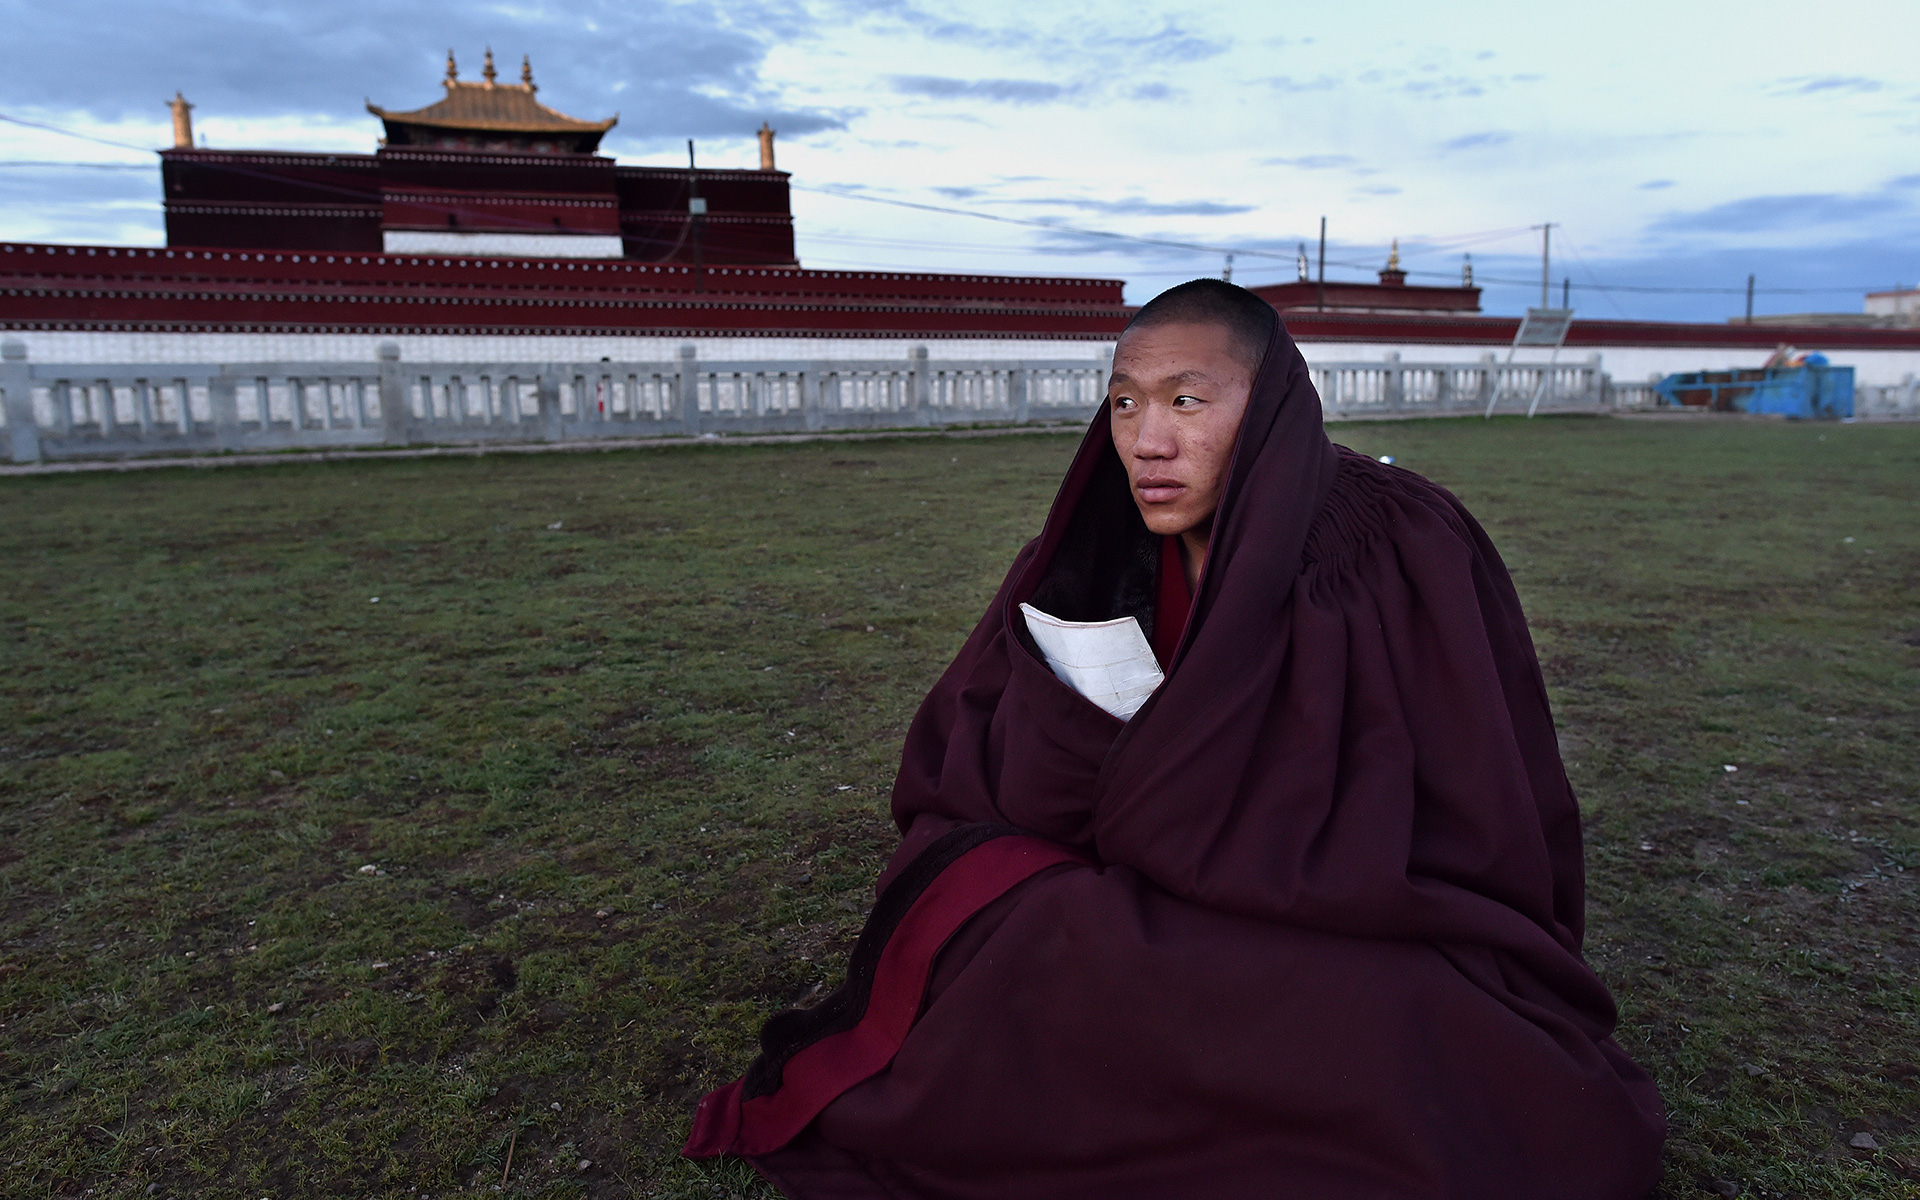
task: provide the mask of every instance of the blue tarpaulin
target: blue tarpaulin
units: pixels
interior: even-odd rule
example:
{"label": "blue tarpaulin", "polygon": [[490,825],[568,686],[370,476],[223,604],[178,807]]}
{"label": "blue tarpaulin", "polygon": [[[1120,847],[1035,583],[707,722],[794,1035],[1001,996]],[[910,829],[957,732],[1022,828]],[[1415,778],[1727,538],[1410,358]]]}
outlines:
{"label": "blue tarpaulin", "polygon": [[1796,418],[1850,418],[1853,414],[1854,369],[1811,360],[1800,366],[1675,373],[1654,386],[1664,405],[1717,411],[1783,415]]}

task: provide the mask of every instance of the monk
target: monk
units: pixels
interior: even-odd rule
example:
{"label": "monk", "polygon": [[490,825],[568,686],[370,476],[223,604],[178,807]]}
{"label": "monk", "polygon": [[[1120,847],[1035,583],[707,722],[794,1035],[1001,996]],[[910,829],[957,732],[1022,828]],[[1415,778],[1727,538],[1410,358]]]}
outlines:
{"label": "monk", "polygon": [[985,616],[923,704],[907,736],[891,809],[903,835],[841,988],[816,1006],[773,1016],[746,1076],[703,1099],[685,1153],[741,1156],[796,1200],[919,1198],[946,1200],[1162,1200],[1169,1197],[1636,1198],[1657,1184],[1665,1114],[1652,1080],[1613,1042],[1613,1000],[1581,956],[1584,894],[1580,816],[1560,760],[1544,685],[1513,585],[1492,544],[1454,496],[1418,476],[1330,444],[1304,361],[1269,305],[1229,283],[1195,280],[1144,305],[1117,344],[1112,381],[1038,538],[1020,552]]}

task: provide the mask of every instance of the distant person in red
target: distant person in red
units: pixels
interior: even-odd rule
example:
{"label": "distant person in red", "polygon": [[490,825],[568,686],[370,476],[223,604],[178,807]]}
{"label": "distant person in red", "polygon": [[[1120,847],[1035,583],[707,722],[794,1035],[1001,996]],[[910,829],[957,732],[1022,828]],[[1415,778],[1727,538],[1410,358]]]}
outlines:
{"label": "distant person in red", "polygon": [[1584,893],[1580,817],[1559,757],[1544,685],[1510,577],[1483,531],[1451,495],[1422,478],[1331,445],[1303,359],[1268,305],[1231,284],[1195,280],[1148,303],[1119,340],[1106,409],[1094,419],[1039,538],[1022,550],[986,615],[923,705],[908,734],[892,806],[903,835],[841,989],[815,1007],[774,1016],[746,1076],[702,1101],[686,1154],[743,1156],[791,1197],[1010,1200],[1218,1198],[1641,1198],[1657,1183],[1665,1117],[1655,1085],[1612,1040],[1613,1001],[1581,956]]}

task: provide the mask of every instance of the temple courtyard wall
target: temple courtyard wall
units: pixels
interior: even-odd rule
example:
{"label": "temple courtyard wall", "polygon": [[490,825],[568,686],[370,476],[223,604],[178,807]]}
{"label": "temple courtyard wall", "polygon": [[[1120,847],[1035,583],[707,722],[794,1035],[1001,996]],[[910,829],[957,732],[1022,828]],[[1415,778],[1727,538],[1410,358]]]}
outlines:
{"label": "temple courtyard wall", "polygon": [[[698,360],[727,362],[876,361],[907,357],[920,346],[930,361],[1111,360],[1112,341],[1080,337],[982,337],[706,336],[262,332],[49,331],[0,329],[0,336],[25,346],[27,359],[37,364],[204,364],[277,362],[367,364],[378,362],[382,345],[398,346],[400,360],[414,363],[533,362],[579,363],[672,361],[689,345]],[[1617,346],[1564,348],[1558,362],[1592,366],[1618,383],[1640,383],[1678,372],[1760,367],[1773,348],[1718,345]],[[1299,344],[1310,364],[1401,362],[1468,365],[1507,359],[1506,349],[1483,342],[1367,341],[1305,338]],[[1825,351],[1834,364],[1853,367],[1858,386],[1895,387],[1920,377],[1920,348],[1857,348]],[[1525,348],[1514,357],[1517,363],[1545,363],[1547,351]]]}

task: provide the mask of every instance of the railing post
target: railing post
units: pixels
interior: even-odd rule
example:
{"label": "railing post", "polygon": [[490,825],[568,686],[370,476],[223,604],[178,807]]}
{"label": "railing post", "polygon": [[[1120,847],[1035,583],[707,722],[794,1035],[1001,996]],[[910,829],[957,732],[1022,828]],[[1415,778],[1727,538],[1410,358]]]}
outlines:
{"label": "railing post", "polygon": [[[541,368],[536,380],[536,400],[540,425],[540,440],[550,442],[560,440],[562,433],[562,404],[561,389],[562,365],[550,363]],[[519,401],[516,395],[514,404],[517,410]],[[570,382],[572,370],[568,369],[567,374]]]}
{"label": "railing post", "polygon": [[1481,410],[1489,409],[1496,389],[1499,383],[1498,377],[1497,356],[1492,352],[1483,352],[1480,356],[1480,366],[1478,386],[1476,391],[1475,408]]}
{"label": "railing post", "polygon": [[1404,387],[1404,369],[1401,365],[1401,354],[1397,351],[1390,351],[1385,356],[1385,370],[1384,388],[1388,411],[1399,412],[1402,406]]}
{"label": "railing post", "polygon": [[1023,425],[1028,422],[1030,415],[1030,391],[1032,372],[1023,365],[1017,365],[1009,372],[1010,404],[1014,423]]}
{"label": "railing post", "polygon": [[808,363],[801,375],[800,386],[803,426],[809,432],[824,429],[823,399],[821,392],[821,372],[817,363]]}
{"label": "railing post", "polygon": [[687,436],[696,437],[701,433],[701,418],[698,405],[698,373],[696,365],[697,349],[693,343],[683,343],[678,349],[678,366],[675,388],[681,408],[683,431]]}
{"label": "railing post", "polygon": [[237,402],[237,379],[224,372],[208,378],[208,398],[218,447],[225,452],[240,449],[241,434]]}
{"label": "railing post", "polygon": [[[394,342],[383,342],[378,346],[379,368],[379,391],[384,441],[389,444],[404,445],[411,441],[412,427],[410,398],[407,394],[407,383],[402,374],[400,346]],[[431,415],[431,397],[427,403],[429,418]]]}
{"label": "railing post", "polygon": [[911,422],[920,425],[932,424],[932,416],[927,407],[929,387],[928,373],[929,349],[924,345],[914,345],[909,352],[909,388],[908,405],[911,411]]}
{"label": "railing post", "polygon": [[13,338],[0,343],[0,391],[4,392],[5,415],[9,437],[11,460],[16,463],[40,462],[42,449],[31,389],[31,370],[27,360],[28,350],[24,342]]}

